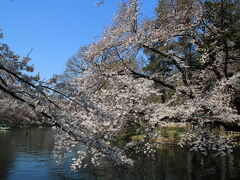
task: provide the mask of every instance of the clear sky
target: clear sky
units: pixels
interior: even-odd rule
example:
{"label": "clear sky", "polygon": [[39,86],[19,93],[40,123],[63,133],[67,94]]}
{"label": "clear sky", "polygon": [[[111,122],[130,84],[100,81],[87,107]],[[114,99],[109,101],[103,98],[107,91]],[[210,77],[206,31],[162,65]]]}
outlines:
{"label": "clear sky", "polygon": [[[67,59],[76,53],[80,47],[95,41],[102,33],[104,27],[111,23],[111,20],[116,11],[120,0],[106,0],[105,4],[100,7],[96,7],[94,3],[98,0],[13,0],[0,0],[0,18],[1,16],[0,26],[5,37],[0,41],[8,44],[15,53],[21,56],[26,56],[33,47],[33,50],[30,56],[35,67],[35,71],[40,72],[41,78],[50,78],[54,74],[63,73]],[[142,9],[143,14],[148,17],[154,16],[154,9],[158,0],[143,0]]]}

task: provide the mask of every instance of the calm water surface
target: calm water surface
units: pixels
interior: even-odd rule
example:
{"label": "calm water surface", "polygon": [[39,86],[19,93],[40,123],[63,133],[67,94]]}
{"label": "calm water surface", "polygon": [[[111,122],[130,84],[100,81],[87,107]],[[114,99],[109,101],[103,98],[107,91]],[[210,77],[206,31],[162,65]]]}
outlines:
{"label": "calm water surface", "polygon": [[[240,157],[239,152],[229,156],[219,158],[212,156],[202,157],[196,153],[191,153],[179,148],[162,147],[159,152],[155,160],[151,160],[144,156],[138,158],[136,168],[127,168],[125,169],[113,166],[113,164],[107,161],[103,161],[100,167],[95,167],[89,164],[85,169],[81,169],[75,173],[70,171],[69,167],[71,156],[62,165],[57,166],[53,157],[52,151],[54,146],[54,130],[50,129],[20,129],[22,130],[0,131],[0,179],[15,180],[35,180],[39,179],[43,180],[54,179],[64,179],[115,180],[191,180],[195,179],[200,180],[240,180]],[[84,145],[80,145],[79,148],[85,148]]]}

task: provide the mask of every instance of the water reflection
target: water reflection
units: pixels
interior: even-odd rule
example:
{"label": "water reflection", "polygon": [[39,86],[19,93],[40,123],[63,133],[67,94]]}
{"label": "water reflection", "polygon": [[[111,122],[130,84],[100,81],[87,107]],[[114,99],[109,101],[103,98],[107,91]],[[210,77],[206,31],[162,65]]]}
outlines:
{"label": "water reflection", "polygon": [[0,179],[2,179],[6,178],[8,174],[8,170],[11,169],[15,160],[15,152],[16,152],[14,147],[14,143],[11,138],[11,133],[7,132],[9,131],[2,130],[1,132],[0,130]]}
{"label": "water reflection", "polygon": [[[211,155],[204,157],[201,156],[197,153],[191,153],[175,147],[161,147],[155,160],[150,159],[143,155],[138,157],[136,166],[133,168],[121,168],[113,166],[113,164],[103,159],[100,166],[96,167],[90,164],[85,169],[81,169],[76,173],[69,171],[69,165],[70,161],[66,160],[61,166],[56,166],[52,153],[54,142],[54,130],[50,129],[24,129],[22,130],[0,131],[0,179],[7,179],[11,180],[24,179],[69,179],[112,180],[184,180],[209,180],[240,179],[240,156],[236,153],[225,157],[217,158]],[[82,144],[79,148],[85,148]]]}

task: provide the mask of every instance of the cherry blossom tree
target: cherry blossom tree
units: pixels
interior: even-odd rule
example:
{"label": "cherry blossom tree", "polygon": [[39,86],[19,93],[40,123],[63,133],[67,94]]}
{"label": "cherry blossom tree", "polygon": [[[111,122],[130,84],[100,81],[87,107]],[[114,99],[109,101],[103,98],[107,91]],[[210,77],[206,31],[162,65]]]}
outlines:
{"label": "cherry blossom tree", "polygon": [[[61,160],[64,156],[76,142],[83,142],[89,147],[88,152],[92,154],[92,163],[99,164],[99,157],[104,156],[120,165],[134,165],[134,160],[127,156],[129,152],[136,153],[140,151],[146,154],[154,154],[154,148],[158,145],[155,140],[156,136],[156,127],[167,126],[169,121],[180,122],[189,122],[194,125],[193,129],[186,134],[179,143],[182,146],[188,146],[192,150],[198,150],[204,154],[210,151],[215,151],[222,155],[232,151],[233,145],[229,139],[213,132],[208,125],[221,125],[227,128],[240,129],[239,101],[240,77],[238,70],[239,64],[239,48],[235,45],[240,42],[230,36],[231,31],[236,34],[240,32],[235,26],[231,28],[223,28],[221,23],[238,24],[237,17],[239,11],[226,9],[230,3],[232,8],[233,1],[202,2],[198,0],[184,1],[166,1],[164,15],[154,19],[144,19],[141,15],[141,3],[136,0],[128,0],[120,3],[119,9],[115,16],[111,25],[106,28],[100,40],[83,48],[69,60],[64,74],[58,75],[46,82],[41,81],[38,76],[32,76],[25,72],[33,71],[33,67],[28,65],[30,58],[26,57],[22,59],[9,50],[7,45],[1,44],[0,65],[0,89],[3,93],[16,100],[49,123],[57,126],[60,130],[56,138],[55,155]],[[171,70],[166,73],[159,71],[144,72],[143,69],[150,63],[148,52],[167,61]],[[126,141],[123,147],[117,145],[116,138],[130,126],[136,126],[136,132],[146,135],[140,141]],[[85,167],[84,162],[87,152],[79,151],[73,161],[72,168]],[[192,56],[187,56],[183,43],[188,43],[199,65],[193,68],[189,62]],[[162,101],[163,91],[173,92],[166,101]],[[220,13],[222,20],[219,24],[216,19]],[[233,23],[228,20],[236,19]],[[209,12],[214,12],[213,16]]]}

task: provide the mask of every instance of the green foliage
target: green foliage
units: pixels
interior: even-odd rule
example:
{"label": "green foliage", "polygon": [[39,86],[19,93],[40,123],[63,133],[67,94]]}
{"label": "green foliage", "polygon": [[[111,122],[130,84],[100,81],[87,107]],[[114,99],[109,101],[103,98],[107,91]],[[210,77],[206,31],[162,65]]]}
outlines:
{"label": "green foliage", "polygon": [[156,141],[161,142],[168,142],[175,143],[179,141],[184,133],[187,131],[185,127],[163,127],[159,128],[156,132],[157,135],[158,133],[158,137]]}
{"label": "green foliage", "polygon": [[[199,26],[192,30],[200,34],[196,39],[200,40],[201,44],[195,45],[191,40],[192,37],[187,36],[180,36],[167,42],[157,42],[153,48],[166,54],[170,52],[179,55],[183,58],[179,64],[182,69],[186,72],[187,79],[191,79],[191,75],[196,70],[204,68],[209,68],[217,62],[219,58],[219,54],[229,54],[239,54],[240,40],[240,0],[207,0],[203,2],[203,19]],[[148,56],[148,64],[142,70],[150,74],[158,73],[166,77],[171,75],[179,70],[170,59],[148,49],[144,49],[144,53]],[[157,18],[154,21],[157,27],[163,25],[169,21],[168,17],[172,14],[173,11],[179,12],[183,9],[190,6],[192,2],[191,0],[160,0],[155,10]],[[233,56],[226,61],[236,63],[229,70],[230,75],[239,70],[235,68],[239,65],[239,58]],[[224,70],[223,65],[218,65],[219,79],[223,73],[228,77],[226,66]],[[203,53],[206,53],[210,55],[207,63],[202,64],[201,59]],[[186,15],[186,20],[193,21],[195,20],[190,14]],[[189,68],[184,68],[185,66]]]}
{"label": "green foliage", "polygon": [[146,134],[142,134],[138,135],[135,135],[130,138],[134,141],[135,141],[144,139],[146,136]]}
{"label": "green foliage", "polygon": [[213,1],[209,0],[204,3],[204,14],[205,24],[201,27],[204,34],[209,33],[208,35],[203,35],[203,40],[205,48],[208,48],[208,53],[210,53],[214,56],[217,56],[219,52],[216,52],[216,46],[223,46],[224,43],[227,43],[228,47],[228,51],[236,52],[239,53],[240,41],[240,1],[236,0],[223,0]]}
{"label": "green foliage", "polygon": [[[186,60],[180,64],[189,66],[189,69],[194,70],[200,68],[200,64],[198,59],[199,55],[195,46],[190,40],[189,36],[182,36],[177,38],[170,41],[164,42],[159,42],[155,44],[154,49],[167,54],[170,50],[176,54],[181,54]],[[155,21],[156,26],[162,26],[170,20],[166,18],[172,15],[173,10],[180,12],[184,9],[191,6],[192,0],[177,0],[173,1],[169,0],[160,0],[155,10],[157,18]],[[145,49],[144,52],[149,58],[149,62],[142,70],[151,74],[156,73],[160,73],[164,76],[168,76],[172,74],[176,68],[174,63],[169,59],[153,52],[151,50]],[[187,21],[191,21],[192,18],[191,15],[186,15],[189,16],[184,19]]]}
{"label": "green foliage", "polygon": [[[151,74],[155,73],[160,72],[164,75],[166,75],[170,73],[172,69],[170,60],[161,56],[157,54],[152,52],[151,50],[145,48],[144,53],[148,56],[149,60],[148,64],[142,69],[143,71],[148,73]],[[158,49],[160,51],[166,51],[170,49],[168,46],[164,46],[162,41],[161,43],[156,43],[154,48]]]}
{"label": "green foliage", "polygon": [[169,91],[168,89],[164,95],[165,97],[164,98],[166,102],[171,99],[171,98],[175,93],[175,91],[170,89]]}
{"label": "green foliage", "polygon": [[116,136],[114,142],[115,140],[115,144],[123,144],[132,140],[135,138],[135,141],[137,138],[144,137],[145,137],[145,134],[142,133],[142,131],[144,127],[144,125],[142,124],[136,123],[132,123],[126,127],[123,131]]}

